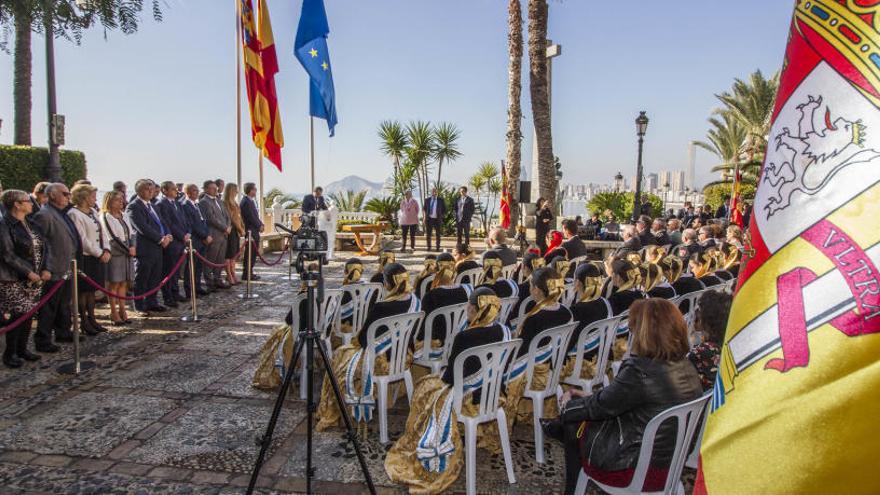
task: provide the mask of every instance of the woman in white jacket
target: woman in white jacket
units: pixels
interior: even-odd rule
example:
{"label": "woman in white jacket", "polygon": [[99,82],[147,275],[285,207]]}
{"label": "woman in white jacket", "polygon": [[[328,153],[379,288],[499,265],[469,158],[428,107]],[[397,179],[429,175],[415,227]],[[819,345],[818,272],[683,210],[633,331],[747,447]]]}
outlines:
{"label": "woman in white jacket", "polygon": [[[81,272],[97,283],[103,286],[105,282],[106,264],[110,261],[111,255],[109,243],[94,210],[97,201],[96,196],[97,189],[90,185],[81,184],[74,187],[71,191],[71,202],[73,206],[67,214],[75,226],[80,238],[82,249],[82,260],[79,266]],[[84,333],[91,336],[107,330],[95,320],[95,289],[80,278],[78,288],[80,326]]]}

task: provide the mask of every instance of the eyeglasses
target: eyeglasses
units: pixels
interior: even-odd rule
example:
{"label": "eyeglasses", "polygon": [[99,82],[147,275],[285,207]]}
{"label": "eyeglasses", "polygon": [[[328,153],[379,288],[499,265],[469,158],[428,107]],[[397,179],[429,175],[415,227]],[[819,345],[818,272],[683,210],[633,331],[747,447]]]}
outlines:
{"label": "eyeglasses", "polygon": [[61,194],[65,197],[70,197],[71,195],[71,193],[69,192],[64,192]]}

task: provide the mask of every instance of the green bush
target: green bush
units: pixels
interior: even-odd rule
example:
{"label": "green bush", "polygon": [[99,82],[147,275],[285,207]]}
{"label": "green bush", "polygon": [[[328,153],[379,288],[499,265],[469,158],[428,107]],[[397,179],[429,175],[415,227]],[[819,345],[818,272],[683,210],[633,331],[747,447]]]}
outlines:
{"label": "green bush", "polygon": [[[27,191],[31,191],[36,183],[47,179],[48,153],[47,148],[20,146],[0,145],[0,180],[5,189],[19,189]],[[81,151],[61,150],[60,155],[63,182],[70,186],[76,181],[87,177],[87,171],[85,155]]]}
{"label": "green bush", "polygon": [[[597,213],[601,216],[606,209],[611,210],[614,216],[617,221],[629,221],[633,210],[635,193],[631,192],[612,192],[597,193],[587,204],[587,210],[592,214]],[[647,196],[648,200],[651,204],[652,215],[656,217],[663,215],[663,200],[656,195],[649,193],[642,193]]]}
{"label": "green bush", "polygon": [[[714,211],[722,204],[724,199],[730,197],[732,192],[732,186],[729,184],[714,184],[703,189],[704,198],[704,202],[710,209],[710,211]],[[752,202],[755,196],[755,186],[747,183],[741,183],[741,193],[744,200]]]}

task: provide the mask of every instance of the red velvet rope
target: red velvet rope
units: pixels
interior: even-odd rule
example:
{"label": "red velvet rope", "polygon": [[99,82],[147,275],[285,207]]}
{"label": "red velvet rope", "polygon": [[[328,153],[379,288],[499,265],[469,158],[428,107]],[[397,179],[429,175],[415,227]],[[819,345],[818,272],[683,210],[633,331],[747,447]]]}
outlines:
{"label": "red velvet rope", "polygon": [[166,284],[171,280],[172,275],[176,275],[179,269],[182,265],[188,253],[184,251],[174,267],[158,286],[143,294],[132,296],[123,296],[112,292],[108,290],[80,271],[80,275],[84,281],[95,289],[111,297],[124,300],[131,301],[142,300],[155,294]]}
{"label": "red velvet rope", "polygon": [[[217,264],[212,262],[202,255],[197,251],[193,251],[193,254],[206,265],[212,268],[226,268],[226,263]],[[245,244],[243,244],[238,252],[232,259],[237,261],[243,253]]]}
{"label": "red velvet rope", "polygon": [[4,334],[19,326],[25,321],[30,318],[56,294],[61,287],[68,280],[58,280],[55,284],[40,300],[35,307],[5,327],[0,328],[0,335]]}
{"label": "red velvet rope", "polygon": [[[265,265],[269,266],[273,266],[279,264],[282,260],[286,252],[287,252],[290,245],[286,244],[278,257],[274,262],[270,262],[265,259],[259,252],[257,249],[256,255]],[[254,243],[255,245],[255,241],[251,241]]]}

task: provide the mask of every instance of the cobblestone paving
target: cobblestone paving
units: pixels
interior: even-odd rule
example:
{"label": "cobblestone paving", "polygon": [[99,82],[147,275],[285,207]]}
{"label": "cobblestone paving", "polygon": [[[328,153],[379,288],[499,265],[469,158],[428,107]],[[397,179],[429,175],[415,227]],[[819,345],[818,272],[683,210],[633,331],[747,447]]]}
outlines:
{"label": "cobblestone paving", "polygon": [[[243,494],[257,450],[256,437],[263,434],[276,394],[251,388],[256,354],[269,332],[281,322],[298,283],[288,281],[287,266],[266,267],[260,263],[256,272],[263,278],[252,287],[258,298],[245,301],[237,297],[244,287],[217,292],[199,301],[200,323],[182,323],[178,316],[189,313],[187,306],[89,338],[82,344],[82,359],[93,361],[97,366],[77,376],[57,374],[56,367],[72,360],[72,345],[63,345],[63,351],[17,370],[0,368],[0,494]],[[531,428],[515,428],[512,439],[517,485],[508,485],[502,458],[478,450],[479,493],[561,493],[562,453],[557,445],[550,446],[547,465],[535,464]],[[257,488],[260,494],[305,493],[306,406],[295,390],[285,405]],[[339,429],[315,434],[315,493],[366,494],[355,453]],[[389,482],[382,465],[387,447],[380,444],[374,424],[364,442],[369,469],[381,494],[404,494],[406,490]],[[389,423],[392,440],[402,432],[408,410],[404,398],[390,412]],[[340,285],[342,262],[336,261],[325,268],[328,288]],[[423,253],[397,256],[410,269],[419,270]],[[368,278],[375,272],[375,257],[365,257]],[[464,475],[449,492],[464,493]]]}

